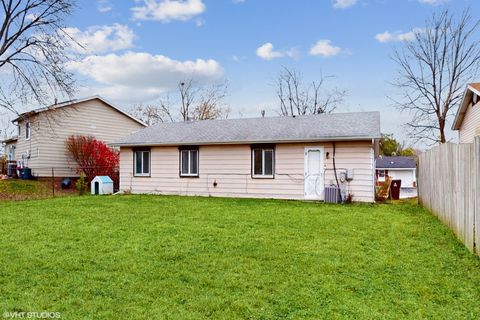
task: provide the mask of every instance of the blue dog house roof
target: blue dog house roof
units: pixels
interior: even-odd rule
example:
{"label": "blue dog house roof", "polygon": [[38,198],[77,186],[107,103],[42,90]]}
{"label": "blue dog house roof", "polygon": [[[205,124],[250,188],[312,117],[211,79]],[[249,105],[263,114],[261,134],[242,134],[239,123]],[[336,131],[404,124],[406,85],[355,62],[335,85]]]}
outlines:
{"label": "blue dog house roof", "polygon": [[102,183],[113,183],[113,180],[108,176],[96,176],[94,179],[94,180],[98,178]]}

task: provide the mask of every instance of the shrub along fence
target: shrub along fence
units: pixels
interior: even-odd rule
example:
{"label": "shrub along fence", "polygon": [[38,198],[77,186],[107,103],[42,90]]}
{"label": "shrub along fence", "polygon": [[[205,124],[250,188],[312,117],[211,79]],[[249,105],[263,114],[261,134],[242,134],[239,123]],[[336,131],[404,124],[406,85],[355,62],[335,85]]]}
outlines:
{"label": "shrub along fence", "polygon": [[466,246],[469,250],[480,255],[480,137],[476,137],[474,143],[468,144],[453,144],[449,143],[443,144],[421,154],[419,158],[418,183],[419,202],[453,230],[457,236]]}

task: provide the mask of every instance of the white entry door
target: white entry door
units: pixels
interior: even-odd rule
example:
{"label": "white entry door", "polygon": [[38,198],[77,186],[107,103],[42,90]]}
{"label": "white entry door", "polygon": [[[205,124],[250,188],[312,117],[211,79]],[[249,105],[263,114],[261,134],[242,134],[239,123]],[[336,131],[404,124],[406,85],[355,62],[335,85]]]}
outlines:
{"label": "white entry door", "polygon": [[304,172],[305,180],[305,199],[316,200],[323,200],[324,196],[324,151],[323,147],[309,147],[305,149],[305,163],[304,167],[305,173]]}

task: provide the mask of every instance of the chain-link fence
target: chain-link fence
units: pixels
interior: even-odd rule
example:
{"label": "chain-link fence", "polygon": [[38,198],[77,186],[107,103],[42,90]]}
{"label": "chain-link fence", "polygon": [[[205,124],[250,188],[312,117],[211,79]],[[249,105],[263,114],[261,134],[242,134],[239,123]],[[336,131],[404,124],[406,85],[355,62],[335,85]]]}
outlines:
{"label": "chain-link fence", "polygon": [[[119,183],[119,167],[109,167],[94,166],[78,168],[74,167],[23,167],[14,162],[11,162],[2,168],[2,175],[5,187],[1,189],[4,194],[0,194],[0,199],[4,198],[13,199],[29,199],[53,197],[67,195],[72,195],[77,193],[76,183],[82,175],[86,184],[87,190],[90,190],[90,182],[96,176],[108,176],[113,180],[114,188],[114,192],[118,191]],[[14,186],[11,188],[7,187]]]}

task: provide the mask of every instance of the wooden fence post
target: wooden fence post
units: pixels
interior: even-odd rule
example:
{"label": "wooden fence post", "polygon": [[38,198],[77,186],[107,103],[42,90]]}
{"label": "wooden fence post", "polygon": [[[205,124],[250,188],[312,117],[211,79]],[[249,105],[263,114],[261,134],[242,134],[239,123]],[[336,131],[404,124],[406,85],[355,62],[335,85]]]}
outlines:
{"label": "wooden fence post", "polygon": [[473,191],[472,195],[473,197],[473,204],[474,208],[473,225],[474,247],[475,252],[480,256],[480,180],[480,136],[476,136],[474,140],[473,153],[473,164],[472,168],[473,176],[473,185],[472,183]]}
{"label": "wooden fence post", "polygon": [[54,169],[52,166],[52,196],[55,197],[55,178]]}

